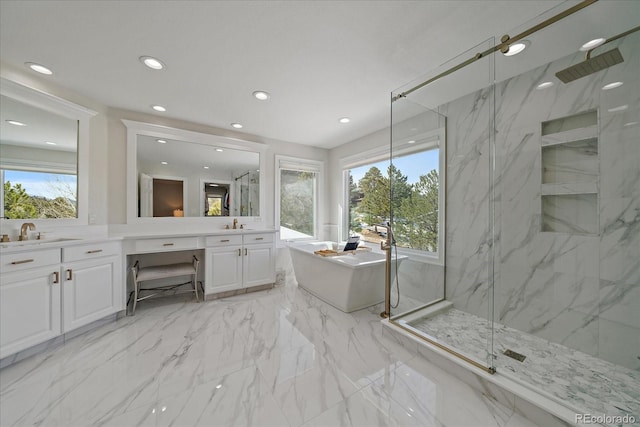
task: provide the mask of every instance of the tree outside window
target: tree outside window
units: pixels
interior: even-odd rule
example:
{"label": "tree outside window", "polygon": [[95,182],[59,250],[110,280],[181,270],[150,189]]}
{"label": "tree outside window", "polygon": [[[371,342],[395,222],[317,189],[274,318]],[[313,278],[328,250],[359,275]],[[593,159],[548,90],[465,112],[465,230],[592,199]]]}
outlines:
{"label": "tree outside window", "polygon": [[[438,251],[439,184],[438,163],[438,148],[407,155],[400,159],[394,159],[394,164],[389,165],[388,161],[367,164],[349,170],[349,233],[360,235],[363,240],[376,243],[386,239],[385,229],[375,225],[389,222],[393,214],[394,235],[397,246],[433,253]],[[422,170],[426,166],[436,166],[429,170]],[[387,167],[384,173],[380,169],[386,163]],[[407,169],[405,173],[401,168]]]}

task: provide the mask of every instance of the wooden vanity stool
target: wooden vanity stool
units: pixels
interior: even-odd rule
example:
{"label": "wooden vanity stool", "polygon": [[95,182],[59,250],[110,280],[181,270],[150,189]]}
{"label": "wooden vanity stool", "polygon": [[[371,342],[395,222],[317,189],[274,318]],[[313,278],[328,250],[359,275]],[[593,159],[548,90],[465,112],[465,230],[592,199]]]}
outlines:
{"label": "wooden vanity stool", "polygon": [[[197,257],[193,256],[192,262],[152,266],[140,268],[139,261],[136,261],[133,267],[131,268],[134,282],[133,301],[131,315],[135,314],[137,302],[143,300],[150,298],[163,292],[174,291],[177,293],[191,292],[195,293],[196,299],[199,302],[197,275],[198,271],[199,261]],[[150,288],[141,288],[141,282],[188,275],[192,275],[192,280],[188,282],[177,284],[173,284]],[[140,296],[142,291],[156,291],[148,295]],[[191,285],[193,289],[178,289],[180,286]]]}

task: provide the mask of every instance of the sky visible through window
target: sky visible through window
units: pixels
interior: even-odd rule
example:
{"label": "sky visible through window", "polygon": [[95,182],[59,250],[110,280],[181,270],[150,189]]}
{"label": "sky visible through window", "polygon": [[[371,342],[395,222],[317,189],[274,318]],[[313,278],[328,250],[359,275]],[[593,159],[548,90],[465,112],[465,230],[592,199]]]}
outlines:
{"label": "sky visible through window", "polygon": [[[397,157],[393,159],[394,166],[401,171],[403,175],[407,176],[409,185],[419,180],[420,175],[425,175],[434,169],[439,170],[439,149],[433,149],[422,152],[414,153],[401,157]],[[386,176],[387,170],[389,163],[388,159],[379,162],[349,169],[355,183],[357,183],[371,167],[375,166],[380,170],[382,174]]]}
{"label": "sky visible through window", "polygon": [[22,171],[4,170],[4,181],[10,181],[13,186],[19,182],[29,195],[45,197],[51,199],[60,196],[57,183],[67,184],[75,191],[77,179],[75,175]]}

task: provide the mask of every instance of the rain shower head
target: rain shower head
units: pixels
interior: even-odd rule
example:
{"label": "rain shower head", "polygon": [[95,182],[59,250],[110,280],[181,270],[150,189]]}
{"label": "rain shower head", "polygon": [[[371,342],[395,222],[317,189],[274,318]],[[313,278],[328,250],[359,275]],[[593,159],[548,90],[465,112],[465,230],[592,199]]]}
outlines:
{"label": "rain shower head", "polygon": [[568,83],[578,79],[589,75],[623,62],[624,60],[618,48],[614,49],[591,58],[588,58],[584,61],[557,72],[556,75],[563,83]]}

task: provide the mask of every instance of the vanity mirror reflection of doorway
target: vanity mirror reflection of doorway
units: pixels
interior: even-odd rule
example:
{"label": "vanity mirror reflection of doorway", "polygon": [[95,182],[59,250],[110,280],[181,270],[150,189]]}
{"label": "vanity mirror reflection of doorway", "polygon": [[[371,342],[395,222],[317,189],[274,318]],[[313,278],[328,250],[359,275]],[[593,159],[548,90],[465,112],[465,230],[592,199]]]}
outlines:
{"label": "vanity mirror reflection of doorway", "polygon": [[153,178],[153,217],[164,217],[183,216],[177,212],[184,212],[183,203],[184,197],[183,181],[179,180]]}
{"label": "vanity mirror reflection of doorway", "polygon": [[230,189],[230,184],[217,182],[203,182],[203,212],[204,216],[230,216],[230,204],[231,200]]}

